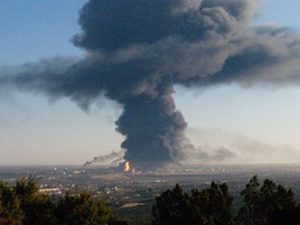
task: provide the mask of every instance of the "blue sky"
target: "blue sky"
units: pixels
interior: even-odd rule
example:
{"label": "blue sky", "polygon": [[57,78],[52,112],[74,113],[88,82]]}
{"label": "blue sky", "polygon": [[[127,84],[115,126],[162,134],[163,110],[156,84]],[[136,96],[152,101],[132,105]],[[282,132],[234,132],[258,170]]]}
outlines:
{"label": "blue sky", "polygon": [[43,58],[59,54],[70,55],[76,55],[80,54],[79,49],[73,46],[70,42],[72,35],[78,32],[79,28],[77,24],[78,16],[78,11],[84,3],[84,0],[72,0],[72,4],[67,1],[59,1],[43,0],[45,1],[23,0],[19,1],[15,0],[0,0],[0,16],[1,26],[0,30],[1,36],[0,46],[2,50],[0,57],[1,64],[19,64],[28,61],[34,61]]}
{"label": "blue sky", "polygon": [[[300,91],[296,88],[280,88],[280,89],[260,87],[245,89],[233,85],[224,87],[215,88],[204,91],[188,91],[178,88],[175,97],[178,109],[182,111],[189,124],[187,134],[195,144],[209,148],[215,146],[227,146],[243,153],[233,162],[293,162],[300,161],[300,142],[298,136],[300,129],[300,122],[298,118],[300,111]],[[118,150],[123,137],[114,131],[114,122],[122,110],[109,101],[101,101],[94,105],[88,113],[81,110],[66,98],[50,104],[43,96],[35,96],[23,93],[4,93],[0,89],[0,121],[0,165],[25,164],[79,164],[98,155],[104,154],[114,150]],[[81,0],[46,0],[0,0],[0,66],[11,65],[16,65],[58,55],[67,56],[79,56],[85,53],[73,46],[70,40],[72,36],[80,31],[77,21],[79,10],[86,1]],[[278,23],[300,31],[300,16],[298,12],[300,2],[295,0],[267,0],[261,8],[260,16],[253,24],[268,23]],[[266,150],[257,154],[252,154],[252,148],[261,147]]]}

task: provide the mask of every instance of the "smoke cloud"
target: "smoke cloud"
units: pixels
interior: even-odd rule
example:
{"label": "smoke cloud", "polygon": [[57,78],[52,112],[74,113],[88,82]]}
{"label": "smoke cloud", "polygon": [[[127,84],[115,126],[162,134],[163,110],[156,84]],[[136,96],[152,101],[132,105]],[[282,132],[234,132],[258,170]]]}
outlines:
{"label": "smoke cloud", "polygon": [[120,163],[124,161],[124,158],[125,152],[126,151],[122,150],[118,152],[112,151],[111,153],[104,155],[96,157],[93,158],[93,160],[85,162],[83,166],[87,166],[95,163],[99,163],[103,165],[107,164],[111,166],[116,166]]}
{"label": "smoke cloud", "polygon": [[[1,84],[16,88],[19,90],[43,93],[52,99],[61,98],[69,98],[85,110],[98,97],[102,95],[123,105],[123,112],[116,122],[116,130],[125,136],[125,140],[120,146],[127,151],[124,157],[135,165],[147,167],[183,160],[188,149],[197,149],[185,138],[184,133],[187,124],[182,114],[176,108],[173,97],[174,85],[197,88],[206,88],[211,86],[235,83],[245,86],[257,84],[299,84],[300,60],[300,36],[288,28],[270,25],[252,27],[250,23],[255,15],[259,1],[252,0],[121,0],[91,0],[81,9],[79,23],[83,31],[72,39],[75,45],[86,50],[88,56],[79,60],[57,58],[24,65],[14,71],[3,73],[0,79]],[[219,151],[220,157],[232,155],[225,149]]]}

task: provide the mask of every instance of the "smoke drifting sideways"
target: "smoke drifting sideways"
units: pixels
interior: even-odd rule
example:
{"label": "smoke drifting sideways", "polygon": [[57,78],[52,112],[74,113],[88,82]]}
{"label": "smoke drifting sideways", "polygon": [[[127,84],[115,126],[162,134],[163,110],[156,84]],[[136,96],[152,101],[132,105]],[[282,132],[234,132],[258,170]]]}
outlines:
{"label": "smoke drifting sideways", "polygon": [[[255,16],[260,2],[255,0],[105,0],[91,0],[81,9],[79,23],[83,31],[72,39],[74,44],[86,51],[86,56],[79,60],[59,58],[44,60],[37,63],[28,63],[11,71],[1,72],[0,81],[2,87],[6,86],[23,91],[43,93],[51,99],[62,98],[69,98],[85,110],[100,96],[116,101],[123,106],[123,111],[116,123],[116,130],[126,137],[121,146],[126,152],[124,158],[134,165],[146,168],[160,166],[166,163],[179,162],[187,159],[190,152],[198,149],[190,143],[184,134],[187,123],[181,113],[176,108],[173,97],[174,85],[180,85],[190,88],[208,88],[214,85],[222,85],[236,83],[246,87],[256,84],[267,85],[298,85],[300,80],[300,36],[289,28],[273,25],[252,26],[251,21]],[[224,149],[219,151],[221,157],[214,155],[214,159],[232,155]],[[199,157],[209,158],[210,154],[201,149]]]}
{"label": "smoke drifting sideways", "polygon": [[114,167],[119,166],[120,163],[124,163],[125,150],[121,150],[118,152],[113,151],[110,153],[105,155],[94,157],[93,160],[85,162],[83,166],[85,166],[84,167],[95,163],[99,163],[102,165],[106,165],[110,167]]}

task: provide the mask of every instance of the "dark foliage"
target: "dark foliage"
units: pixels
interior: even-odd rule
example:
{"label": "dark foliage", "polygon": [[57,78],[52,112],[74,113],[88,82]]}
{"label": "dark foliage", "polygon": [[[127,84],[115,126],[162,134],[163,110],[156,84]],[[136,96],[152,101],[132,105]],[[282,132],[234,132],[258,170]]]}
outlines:
{"label": "dark foliage", "polygon": [[288,224],[299,224],[300,220],[295,216],[297,209],[296,204],[294,200],[294,194],[291,189],[287,189],[280,185],[276,185],[273,181],[266,179],[262,186],[255,175],[250,181],[242,192],[243,201],[244,205],[239,211],[237,216],[237,220],[239,224],[246,225],[285,225],[289,220]]}
{"label": "dark foliage", "polygon": [[[172,190],[165,191],[156,199],[156,203],[152,209],[152,225],[287,225],[300,225],[300,205],[295,202],[292,190],[279,185],[272,181],[267,179],[261,184],[256,176],[249,180],[241,194],[242,200],[240,209],[235,213],[233,211],[233,199],[229,193],[228,187],[225,183],[219,184],[214,182],[207,188],[202,190],[194,189],[187,193],[178,183]],[[14,186],[0,182],[0,225],[107,225],[128,225],[134,223],[126,218],[119,220],[111,217],[110,209],[106,207],[103,201],[94,198],[88,193],[77,192],[73,193],[68,193],[53,203],[49,197],[38,192],[36,182],[32,177],[19,179]]]}
{"label": "dark foliage", "polygon": [[167,225],[179,225],[187,223],[190,218],[190,202],[189,195],[183,191],[183,189],[177,184],[173,190],[168,190],[160,195],[156,200],[156,206],[153,207],[153,224],[158,225],[162,224]]}
{"label": "dark foliage", "polygon": [[56,214],[59,219],[59,225],[102,225],[106,224],[109,218],[109,210],[107,209],[102,201],[97,201],[93,200],[89,194],[84,193],[72,195],[68,193],[65,197],[60,199],[57,206],[57,212]]}
{"label": "dark foliage", "polygon": [[106,225],[110,216],[110,211],[104,204],[104,202],[99,199],[93,199],[90,194],[81,192],[73,194],[69,193],[62,197],[60,197],[57,203],[50,200],[49,196],[40,194],[37,187],[36,182],[33,178],[29,177],[30,178],[23,178],[17,181],[15,186],[11,186],[7,184],[0,183],[0,225]]}
{"label": "dark foliage", "polygon": [[168,190],[160,195],[156,200],[156,204],[153,208],[153,225],[182,225],[186,224],[193,225],[211,225],[215,224],[222,225],[229,225],[233,224],[232,207],[232,197],[228,193],[228,188],[226,184],[217,184],[213,182],[209,188],[200,191],[199,189],[192,190],[191,194],[186,193],[178,184],[173,190]]}
{"label": "dark foliage", "polygon": [[24,219],[24,214],[20,206],[20,201],[17,197],[15,192],[12,189],[12,188],[5,184],[4,185],[1,181],[0,186],[0,225],[22,225],[23,217]]}
{"label": "dark foliage", "polygon": [[153,208],[152,215],[153,219],[151,224],[156,225],[287,225],[300,225],[300,205],[297,205],[294,199],[294,194],[291,189],[287,189],[281,185],[277,185],[273,181],[266,179],[261,186],[255,175],[249,182],[241,193],[242,199],[242,205],[235,216],[232,209],[233,200],[228,192],[228,188],[226,184],[221,184],[211,183],[209,188],[201,190],[196,189],[192,190],[190,194],[186,192],[177,184],[174,189],[165,191],[156,199],[156,203]]}

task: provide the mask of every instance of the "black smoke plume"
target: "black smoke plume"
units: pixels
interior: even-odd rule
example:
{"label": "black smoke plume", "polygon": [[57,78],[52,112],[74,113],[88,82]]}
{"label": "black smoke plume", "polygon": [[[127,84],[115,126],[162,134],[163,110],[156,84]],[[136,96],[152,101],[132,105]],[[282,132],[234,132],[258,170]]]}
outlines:
{"label": "black smoke plume", "polygon": [[197,149],[183,136],[187,124],[181,113],[176,109],[172,95],[174,91],[174,85],[181,85],[187,87],[202,88],[223,84],[238,83],[244,86],[250,86],[257,83],[280,84],[299,84],[300,60],[300,36],[288,28],[271,25],[251,27],[250,22],[256,14],[258,0],[91,0],[81,9],[79,22],[83,31],[72,39],[75,45],[86,50],[87,56],[80,60],[75,61],[59,58],[46,60],[33,64],[27,64],[13,72],[3,74],[0,79],[1,83],[24,91],[41,92],[53,99],[68,97],[85,109],[96,99],[102,95],[123,105],[123,113],[116,122],[117,130],[127,138],[120,146],[126,150],[125,159],[130,161],[135,165],[140,165],[145,167],[162,165],[163,163],[180,161],[185,158],[184,152],[188,149]]}
{"label": "black smoke plume", "polygon": [[83,166],[85,166],[84,167],[95,163],[99,163],[103,165],[106,164],[108,164],[110,166],[116,166],[120,164],[118,163],[124,162],[124,158],[125,152],[126,151],[122,150],[118,152],[112,151],[112,152],[108,154],[95,157],[90,161],[86,161]]}

